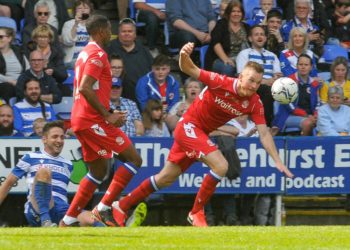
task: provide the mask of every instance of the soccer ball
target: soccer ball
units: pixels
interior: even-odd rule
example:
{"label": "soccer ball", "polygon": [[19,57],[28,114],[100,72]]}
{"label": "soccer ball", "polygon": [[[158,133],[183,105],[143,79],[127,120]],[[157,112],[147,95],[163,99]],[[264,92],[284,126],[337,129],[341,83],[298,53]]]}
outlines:
{"label": "soccer ball", "polygon": [[286,77],[282,77],[274,81],[274,82],[271,88],[273,99],[282,104],[288,104],[294,101],[295,101],[298,96],[298,86],[296,82],[290,78]]}

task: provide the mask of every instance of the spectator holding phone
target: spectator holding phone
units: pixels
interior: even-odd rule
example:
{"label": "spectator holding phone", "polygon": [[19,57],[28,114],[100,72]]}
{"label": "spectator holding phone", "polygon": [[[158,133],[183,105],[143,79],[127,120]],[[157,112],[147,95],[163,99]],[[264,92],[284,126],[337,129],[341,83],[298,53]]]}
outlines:
{"label": "spectator holding phone", "polygon": [[87,44],[89,40],[89,36],[86,29],[86,20],[89,18],[93,11],[93,4],[88,0],[77,0],[74,4],[73,10],[75,15],[74,19],[72,19],[64,23],[62,33],[62,37],[64,48],[65,55],[64,62],[68,68],[73,68],[76,60],[80,52]]}

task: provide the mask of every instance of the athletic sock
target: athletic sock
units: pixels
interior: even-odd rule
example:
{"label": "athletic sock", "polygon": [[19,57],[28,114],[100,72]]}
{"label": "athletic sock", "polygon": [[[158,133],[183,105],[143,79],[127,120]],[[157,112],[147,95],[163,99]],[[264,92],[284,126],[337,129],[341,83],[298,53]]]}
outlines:
{"label": "athletic sock", "polygon": [[119,207],[125,212],[126,212],[134,205],[135,205],[146,198],[152,193],[159,190],[155,182],[154,176],[151,176],[151,177],[143,181],[139,186],[126,196],[119,201]]}
{"label": "athletic sock", "polygon": [[210,199],[216,188],[217,183],[221,181],[222,177],[221,177],[216,174],[211,170],[205,177],[197,194],[191,213],[194,214],[201,210],[207,202]]}
{"label": "athletic sock", "polygon": [[99,181],[94,178],[88,173],[81,181],[77,192],[75,195],[67,212],[66,215],[76,218],[81,212],[85,207],[92,197],[94,192],[99,184],[101,184],[101,181]]}
{"label": "athletic sock", "polygon": [[123,190],[127,185],[135,174],[137,173],[138,169],[138,168],[131,163],[123,163],[125,164],[119,166],[113,177],[113,179],[110,184],[108,188],[100,203],[101,203],[106,206],[110,207],[113,202],[117,197]]}
{"label": "athletic sock", "polygon": [[52,194],[52,185],[49,183],[44,182],[40,181],[35,182],[34,191],[34,197],[38,206],[39,212],[38,210],[39,214],[42,224],[45,221],[50,220],[51,222],[51,218],[49,213],[50,207],[50,202]]}

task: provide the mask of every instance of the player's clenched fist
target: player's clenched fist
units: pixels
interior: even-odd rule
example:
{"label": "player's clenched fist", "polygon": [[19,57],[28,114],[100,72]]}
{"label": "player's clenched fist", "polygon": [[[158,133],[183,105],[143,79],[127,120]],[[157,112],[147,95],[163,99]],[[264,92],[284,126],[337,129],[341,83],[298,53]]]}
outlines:
{"label": "player's clenched fist", "polygon": [[124,125],[126,121],[127,115],[127,111],[123,111],[115,110],[114,112],[109,115],[106,119],[106,121],[112,124],[117,127],[120,127]]}
{"label": "player's clenched fist", "polygon": [[194,43],[189,43],[185,44],[182,48],[180,52],[180,56],[183,55],[190,55],[192,52],[194,48]]}

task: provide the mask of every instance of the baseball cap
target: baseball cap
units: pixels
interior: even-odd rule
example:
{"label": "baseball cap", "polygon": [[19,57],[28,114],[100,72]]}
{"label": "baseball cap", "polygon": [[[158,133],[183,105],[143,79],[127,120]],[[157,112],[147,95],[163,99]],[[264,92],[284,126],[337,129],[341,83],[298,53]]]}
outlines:
{"label": "baseball cap", "polygon": [[122,82],[120,78],[114,77],[112,77],[112,86],[122,87],[120,86],[122,86]]}

